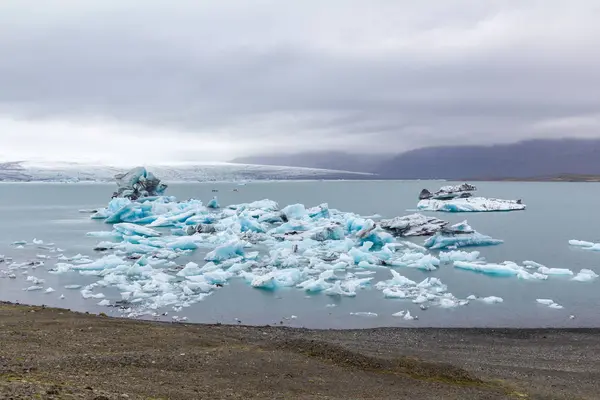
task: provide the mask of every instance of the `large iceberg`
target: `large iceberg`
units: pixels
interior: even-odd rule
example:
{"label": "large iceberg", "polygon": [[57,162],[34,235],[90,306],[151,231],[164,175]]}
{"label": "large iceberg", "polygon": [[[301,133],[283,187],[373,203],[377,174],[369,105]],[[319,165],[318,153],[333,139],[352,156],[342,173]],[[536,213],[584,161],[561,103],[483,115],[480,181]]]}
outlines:
{"label": "large iceberg", "polygon": [[422,190],[419,196],[419,200],[432,199],[446,200],[459,197],[464,198],[471,197],[471,194],[469,192],[475,191],[476,187],[467,183],[464,183],[460,185],[450,186],[444,186],[440,188],[437,192],[433,193],[426,189]]}
{"label": "large iceberg", "polygon": [[433,194],[426,189],[423,189],[419,196],[418,210],[425,211],[462,212],[475,212],[504,211],[523,210],[527,207],[519,200],[504,200],[491,198],[473,197],[471,192],[475,191],[476,187],[465,182],[464,184],[453,186],[445,186]]}
{"label": "large iceberg", "polygon": [[521,200],[513,200],[491,199],[480,197],[472,197],[470,198],[462,198],[447,200],[439,200],[431,199],[418,201],[417,209],[423,211],[459,212],[480,212],[503,211],[508,211],[523,210],[527,207],[519,201]]}
{"label": "large iceberg", "polygon": [[115,178],[117,183],[118,189],[113,195],[113,197],[120,197],[135,200],[142,197],[157,196],[161,195],[165,192],[167,185],[161,183],[160,179],[159,179],[149,172],[143,167],[137,167],[125,173],[116,175]]}

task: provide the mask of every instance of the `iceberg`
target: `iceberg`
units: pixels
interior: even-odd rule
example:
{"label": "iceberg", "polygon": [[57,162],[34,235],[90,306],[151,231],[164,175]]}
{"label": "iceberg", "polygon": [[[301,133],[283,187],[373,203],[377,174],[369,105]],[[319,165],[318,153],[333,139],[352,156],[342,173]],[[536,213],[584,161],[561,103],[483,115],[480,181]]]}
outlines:
{"label": "iceberg", "polygon": [[593,271],[589,269],[582,269],[577,275],[572,278],[573,281],[586,282],[588,282],[594,280],[600,276]]}
{"label": "iceberg", "polygon": [[550,308],[557,309],[561,309],[564,307],[554,302],[553,300],[549,299],[536,299],[536,302],[543,305],[547,305]]}
{"label": "iceberg", "polygon": [[429,249],[440,249],[457,248],[471,246],[482,246],[497,245],[504,242],[501,240],[495,239],[477,232],[461,234],[446,234],[439,232],[426,240],[423,246]]}
{"label": "iceberg", "polygon": [[556,268],[549,268],[542,266],[538,268],[538,272],[541,274],[550,275],[565,275],[569,276],[574,275],[572,271],[568,269]]}
{"label": "iceberg", "polygon": [[244,248],[245,244],[239,241],[233,241],[219,246],[205,256],[205,261],[221,262],[232,258],[243,257],[245,256]]}
{"label": "iceberg", "polygon": [[117,183],[118,189],[112,196],[116,198],[127,198],[132,200],[136,200],[143,197],[158,196],[163,194],[167,187],[166,185],[160,183],[160,179],[156,178],[153,174],[149,172],[143,167],[137,167],[123,174],[119,174],[114,177]]}
{"label": "iceberg", "polygon": [[489,297],[481,298],[480,300],[485,303],[490,304],[500,303],[503,302],[503,299],[499,297],[493,296],[487,296]]}
{"label": "iceberg", "polygon": [[119,223],[112,226],[119,234],[123,235],[127,235],[131,236],[136,235],[147,237],[158,237],[162,234],[150,228],[145,227],[138,225],[130,223]]}
{"label": "iceberg", "polygon": [[409,215],[380,221],[380,226],[384,229],[391,232],[396,236],[424,236],[431,235],[439,231],[443,227],[449,223],[434,217],[425,216],[421,214],[416,213]]}
{"label": "iceberg", "polygon": [[452,199],[457,197],[461,197],[463,198],[472,196],[469,192],[475,191],[476,187],[467,183],[464,183],[460,185],[450,186],[444,186],[440,188],[437,192],[433,193],[426,189],[422,190],[419,195],[419,200],[434,199]]}
{"label": "iceberg", "polygon": [[439,257],[440,261],[448,263],[451,262],[458,261],[473,262],[478,260],[480,256],[480,252],[477,251],[469,252],[457,250],[458,251],[440,252]]}
{"label": "iceberg", "polygon": [[569,240],[569,243],[571,246],[585,248],[583,249],[594,251],[600,251],[600,243],[595,243],[586,241],[576,240]]}
{"label": "iceberg", "polygon": [[432,199],[418,201],[417,209],[421,211],[461,212],[481,212],[504,211],[510,211],[523,210],[527,207],[518,200],[507,200],[478,197],[472,197],[470,198],[460,198],[449,200],[436,200]]}
{"label": "iceberg", "polygon": [[217,197],[213,197],[213,199],[212,199],[208,202],[207,207],[211,209],[216,209],[221,208],[219,203],[218,202]]}
{"label": "iceberg", "polygon": [[517,276],[521,270],[520,270],[516,264],[489,264],[469,262],[459,261],[454,261],[454,267],[460,269],[483,273],[485,274],[499,276]]}

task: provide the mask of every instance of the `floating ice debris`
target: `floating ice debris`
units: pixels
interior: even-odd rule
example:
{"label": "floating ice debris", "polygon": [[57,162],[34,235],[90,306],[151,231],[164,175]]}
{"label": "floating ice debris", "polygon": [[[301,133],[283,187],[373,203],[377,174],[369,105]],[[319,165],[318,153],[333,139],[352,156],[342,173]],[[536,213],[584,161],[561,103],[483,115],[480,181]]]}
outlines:
{"label": "floating ice debris", "polygon": [[511,200],[491,199],[480,197],[472,197],[470,198],[459,198],[448,200],[437,200],[431,199],[418,201],[417,209],[421,211],[463,212],[480,212],[524,210],[526,206],[517,200]]}
{"label": "floating ice debris", "polygon": [[391,316],[403,318],[405,320],[414,320],[418,318],[416,317],[411,315],[410,311],[406,310],[405,312],[404,310],[393,314]]}
{"label": "floating ice debris", "polygon": [[33,239],[32,243],[35,245],[43,245],[44,243],[44,241],[43,240]]}
{"label": "floating ice debris", "polygon": [[52,287],[48,287],[45,291],[45,293],[50,294],[48,293],[53,293],[55,291]]}
{"label": "floating ice debris", "polygon": [[35,285],[38,285],[46,283],[44,279],[40,279],[33,276],[29,276],[25,279],[29,282],[31,282]]}
{"label": "floating ice debris", "polygon": [[147,237],[158,237],[162,235],[160,233],[153,229],[130,223],[119,223],[112,226],[119,234],[131,236],[135,235]]}
{"label": "floating ice debris", "polygon": [[65,299],[65,296],[61,294],[62,295],[58,298],[62,299]]}
{"label": "floating ice debris", "polygon": [[22,246],[27,245],[27,241],[16,241],[11,244],[14,246]]}
{"label": "floating ice debris", "polygon": [[538,268],[538,272],[542,274],[549,275],[565,275],[569,276],[573,275],[573,273],[570,269],[554,268],[548,268],[543,266]]}
{"label": "floating ice debris", "polygon": [[391,232],[397,236],[419,236],[430,235],[439,231],[442,227],[446,226],[448,222],[432,217],[419,214],[413,214],[401,217],[396,217],[392,219],[382,220],[380,222],[381,227]]}
{"label": "floating ice debris", "polygon": [[108,306],[112,303],[109,300],[105,299],[97,303],[100,306]]}
{"label": "floating ice debris", "polygon": [[369,312],[350,312],[350,315],[364,317],[378,317],[378,315],[377,313]]}
{"label": "floating ice debris", "polygon": [[455,268],[477,272],[495,276],[515,276],[521,279],[528,280],[544,280],[548,278],[548,276],[538,272],[534,273],[528,272],[526,268],[518,265],[516,263],[508,261],[500,264],[477,262],[454,261],[454,266]]}
{"label": "floating ice debris", "polygon": [[593,271],[589,269],[582,269],[577,275],[572,278],[572,280],[582,282],[588,282],[593,280],[599,277],[600,276]]}
{"label": "floating ice debris", "polygon": [[467,300],[477,300],[477,296],[473,295],[469,295],[467,298]]}
{"label": "floating ice debris", "polygon": [[458,251],[440,252],[439,257],[440,261],[445,262],[464,261],[468,262],[472,262],[478,260],[481,252],[476,251],[470,252],[460,251],[456,250]]}
{"label": "floating ice debris", "polygon": [[584,249],[594,251],[600,251],[600,243],[596,243],[584,241],[576,240],[569,240],[569,244],[572,246],[584,248]]}
{"label": "floating ice debris", "polygon": [[503,302],[503,299],[499,297],[493,296],[487,296],[489,297],[485,297],[478,300],[480,300],[483,302],[490,304],[500,303]]}
{"label": "floating ice debris", "polygon": [[335,304],[328,304],[327,303],[326,308],[333,308],[338,306]]}
{"label": "floating ice debris", "polygon": [[27,291],[36,291],[44,289],[43,288],[43,287],[38,285],[35,285],[28,287],[22,290]]}
{"label": "floating ice debris", "polygon": [[65,289],[74,290],[80,289],[82,286],[80,285],[75,284],[71,285],[65,285],[64,287]]}
{"label": "floating ice debris", "polygon": [[550,308],[558,309],[562,309],[564,307],[554,302],[553,300],[549,299],[536,299],[537,303],[544,305],[546,305]]}
{"label": "floating ice debris", "polygon": [[439,232],[426,240],[424,244],[425,247],[431,249],[440,249],[457,248],[471,246],[482,246],[497,245],[504,242],[501,240],[495,239],[477,232],[461,234],[446,234]]}
{"label": "floating ice debris", "polygon": [[522,263],[526,268],[537,269],[538,269],[545,266],[534,261],[532,261],[526,260],[528,261],[523,261],[523,263]]}

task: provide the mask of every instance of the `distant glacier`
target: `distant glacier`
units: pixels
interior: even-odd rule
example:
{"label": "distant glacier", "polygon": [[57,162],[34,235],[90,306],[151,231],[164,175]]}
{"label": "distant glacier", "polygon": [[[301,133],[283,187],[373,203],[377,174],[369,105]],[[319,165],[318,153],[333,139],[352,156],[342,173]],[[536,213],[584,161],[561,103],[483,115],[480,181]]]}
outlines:
{"label": "distant glacier", "polygon": [[[290,180],[313,179],[370,179],[373,174],[312,168],[226,163],[212,163],[183,164],[161,165],[144,165],[152,170],[161,179],[167,182],[238,181],[255,180]],[[116,174],[125,172],[130,168],[104,165],[96,165],[80,163],[16,161],[0,163],[0,181],[17,182],[113,182]]]}

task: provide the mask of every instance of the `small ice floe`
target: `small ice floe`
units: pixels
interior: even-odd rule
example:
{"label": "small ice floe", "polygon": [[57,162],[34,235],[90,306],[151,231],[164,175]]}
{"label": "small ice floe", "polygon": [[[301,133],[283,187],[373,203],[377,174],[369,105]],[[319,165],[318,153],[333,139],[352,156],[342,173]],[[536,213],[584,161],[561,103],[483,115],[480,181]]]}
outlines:
{"label": "small ice floe", "polygon": [[479,300],[485,303],[490,304],[502,303],[503,302],[503,298],[495,296],[487,296],[489,297],[480,298]]}
{"label": "small ice floe", "polygon": [[45,291],[46,294],[52,293],[56,291],[51,287],[48,287]]}
{"label": "small ice floe", "polygon": [[39,240],[34,238],[32,242],[35,245],[43,245],[44,243],[44,241],[43,240]]}
{"label": "small ice floe", "polygon": [[34,276],[29,276],[25,279],[29,282],[33,282],[31,283],[35,285],[40,285],[45,283],[45,281],[46,280],[37,278]]}
{"label": "small ice floe", "polygon": [[338,306],[335,304],[328,304],[327,303],[326,308],[333,308]]}
{"label": "small ice floe", "polygon": [[411,311],[405,310],[407,311],[402,310],[402,311],[392,314],[392,316],[397,317],[403,318],[405,320],[414,320],[419,319],[415,316],[412,316],[410,312]]}
{"label": "small ice floe", "polygon": [[596,251],[600,251],[600,243],[595,243],[587,241],[575,240],[569,240],[569,245],[582,248],[586,250]]}
{"label": "small ice floe", "polygon": [[24,246],[27,245],[27,241],[22,241],[23,240],[19,241],[16,241],[11,244],[16,247],[20,246]]}
{"label": "small ice floe", "polygon": [[38,291],[43,289],[43,287],[38,285],[32,285],[34,286],[30,286],[22,290],[27,291]]}
{"label": "small ice floe", "polygon": [[362,317],[378,317],[378,315],[377,313],[369,312],[350,312],[350,315]]}
{"label": "small ice floe", "polygon": [[97,305],[102,306],[110,306],[111,304],[111,302],[109,300],[105,299],[97,303]]}
{"label": "small ice floe", "polygon": [[470,252],[462,251],[458,251],[440,252],[439,257],[440,261],[448,263],[450,262],[459,261],[472,262],[478,260],[480,256],[480,252],[476,251]]}
{"label": "small ice floe", "polygon": [[561,309],[564,307],[556,303],[551,299],[536,299],[537,303],[548,306],[550,308],[557,309]]}
{"label": "small ice floe", "polygon": [[83,286],[75,284],[70,284],[72,285],[65,285],[64,287],[65,289],[74,290],[80,289]]}
{"label": "small ice floe", "polygon": [[65,297],[62,293],[61,296],[58,298],[62,299],[65,299]]}
{"label": "small ice floe", "polygon": [[575,281],[584,282],[588,282],[594,280],[600,276],[593,271],[589,269],[582,269],[578,274],[571,279],[571,280]]}

